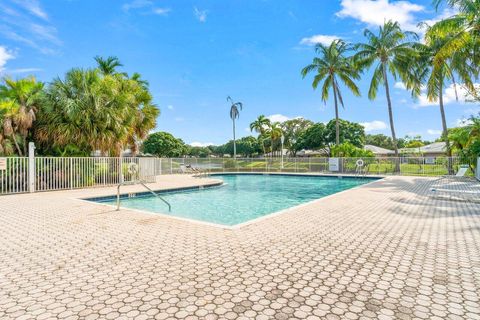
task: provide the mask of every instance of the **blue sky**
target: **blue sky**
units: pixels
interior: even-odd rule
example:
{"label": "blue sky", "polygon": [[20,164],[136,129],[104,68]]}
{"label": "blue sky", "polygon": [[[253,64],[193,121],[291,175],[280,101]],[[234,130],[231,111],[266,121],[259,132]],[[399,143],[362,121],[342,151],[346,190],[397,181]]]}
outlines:
{"label": "blue sky", "polygon": [[[430,0],[393,1],[389,0],[330,0],[326,1],[292,0],[210,0],[200,1],[178,0],[101,0],[2,0],[0,7],[0,74],[18,77],[34,74],[38,79],[47,82],[74,67],[90,67],[94,65],[93,57],[115,55],[123,62],[125,72],[140,72],[149,82],[156,103],[162,110],[157,129],[170,132],[187,142],[196,144],[223,143],[232,137],[227,95],[245,104],[236,128],[239,136],[248,136],[247,127],[260,113],[278,120],[302,116],[317,122],[326,122],[334,117],[333,102],[321,103],[320,94],[311,88],[311,78],[302,79],[299,72],[314,57],[313,44],[317,42],[328,42],[337,37],[353,42],[363,40],[362,32],[366,27],[375,30],[386,18],[399,21],[404,28],[415,30],[418,22],[424,20],[434,21],[450,13],[447,9],[433,10]],[[439,134],[441,127],[438,107],[422,97],[416,101],[412,100],[409,93],[391,78],[396,127],[398,136],[420,134],[426,139],[435,139]],[[385,98],[382,90],[375,102],[366,98],[369,82],[368,72],[359,84],[362,91],[362,98],[356,98],[344,90],[345,108],[340,110],[341,118],[365,124],[368,132],[390,134]],[[478,105],[455,101],[453,88],[446,88],[448,125],[453,127],[461,120],[479,111]]]}

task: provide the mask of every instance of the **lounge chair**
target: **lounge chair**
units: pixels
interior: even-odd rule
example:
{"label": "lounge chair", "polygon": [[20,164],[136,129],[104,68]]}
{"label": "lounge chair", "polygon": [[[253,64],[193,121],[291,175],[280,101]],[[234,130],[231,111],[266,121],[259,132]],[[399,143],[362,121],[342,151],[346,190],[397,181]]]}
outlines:
{"label": "lounge chair", "polygon": [[186,165],[184,164],[180,164],[179,169],[179,173],[186,174],[196,173],[193,170]]}

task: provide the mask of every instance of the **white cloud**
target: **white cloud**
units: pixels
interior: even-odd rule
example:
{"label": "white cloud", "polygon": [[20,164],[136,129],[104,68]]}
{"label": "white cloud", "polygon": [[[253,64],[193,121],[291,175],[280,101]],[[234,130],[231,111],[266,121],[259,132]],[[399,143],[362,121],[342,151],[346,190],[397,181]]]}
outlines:
{"label": "white cloud", "polygon": [[13,74],[31,73],[43,71],[43,69],[37,68],[17,68],[19,69],[14,69],[10,70],[9,68],[8,73]]}
{"label": "white cloud", "polygon": [[[451,84],[449,87],[445,88],[443,98],[444,105],[449,104],[456,102],[461,104],[465,104],[470,97],[467,90],[461,85],[457,85]],[[425,88],[423,89],[421,94],[418,98],[418,102],[415,106],[421,107],[438,106],[438,100],[430,101],[427,96]],[[475,86],[480,85],[480,84],[475,84]],[[458,102],[457,99],[457,94],[458,96]]]}
{"label": "white cloud", "polygon": [[300,116],[294,117],[290,117],[280,114],[275,114],[265,117],[267,118],[272,122],[277,122],[282,123],[289,120],[294,119],[303,118]]}
{"label": "white cloud", "polygon": [[428,129],[427,132],[430,135],[436,135],[434,136],[440,135],[442,134],[442,130]]}
{"label": "white cloud", "polygon": [[394,85],[394,87],[398,89],[405,90],[407,89],[404,83],[402,82],[396,82]]}
{"label": "white cloud", "polygon": [[333,35],[324,35],[318,34],[310,37],[306,37],[302,39],[301,38],[300,44],[305,45],[315,45],[319,43],[320,43],[327,46],[331,44],[334,40],[339,39],[340,37]]}
{"label": "white cloud", "polygon": [[35,16],[44,20],[48,20],[48,16],[46,12],[42,9],[38,1],[36,0],[14,0],[15,4],[16,3],[25,9],[31,14]]}
{"label": "white cloud", "polygon": [[414,14],[425,11],[425,7],[408,1],[371,0],[341,0],[341,6],[342,8],[336,15],[342,18],[350,17],[358,20],[371,26],[375,26],[382,25],[387,20],[398,21],[403,28],[413,30],[417,30],[417,23]]}
{"label": "white cloud", "polygon": [[204,142],[206,143],[198,142],[193,142],[189,144],[194,147],[205,147],[213,145],[215,145],[214,143],[210,142]]}
{"label": "white cloud", "polygon": [[172,110],[174,109],[174,106],[173,105],[169,105],[168,104],[167,109]]}
{"label": "white cloud", "polygon": [[133,0],[133,1],[126,3],[122,6],[123,11],[127,12],[135,10],[142,10],[144,14],[151,14],[151,13],[164,16],[168,15],[168,14],[171,10],[170,8],[166,8],[156,7],[155,6],[154,2],[149,0]]}
{"label": "white cloud", "polygon": [[153,13],[154,13],[158,15],[168,15],[168,13],[172,10],[169,8],[155,8],[153,9]]}
{"label": "white cloud", "polygon": [[456,126],[458,127],[462,127],[470,125],[473,123],[470,119],[466,119],[465,118],[461,119],[457,119],[455,123]]}
{"label": "white cloud", "polygon": [[194,7],[194,13],[196,17],[199,21],[203,23],[206,22],[207,18],[208,10],[200,10],[196,7]]}
{"label": "white cloud", "polygon": [[176,117],[173,119],[177,122],[183,122],[185,119],[182,117]]}
{"label": "white cloud", "polygon": [[53,24],[49,21],[47,13],[42,8],[37,0],[13,0],[10,3],[0,2],[0,10],[2,13],[0,17],[0,35],[11,40],[34,48],[45,54],[54,54],[58,52],[58,48],[62,43],[57,35],[57,30]]}
{"label": "white cloud", "polygon": [[4,70],[5,64],[6,66],[7,61],[13,59],[14,57],[13,53],[8,50],[7,49],[6,47],[2,46],[0,46],[0,72]]}
{"label": "white cloud", "polygon": [[386,123],[382,122],[384,121],[375,120],[373,120],[375,121],[359,123],[363,126],[364,126],[366,132],[368,132],[382,130],[386,129],[387,127]]}

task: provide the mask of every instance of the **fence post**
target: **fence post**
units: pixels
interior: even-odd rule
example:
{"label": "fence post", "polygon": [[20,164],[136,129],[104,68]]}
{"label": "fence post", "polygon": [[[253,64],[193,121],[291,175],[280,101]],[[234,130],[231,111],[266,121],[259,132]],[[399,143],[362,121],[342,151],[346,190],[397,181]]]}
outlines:
{"label": "fence post", "polygon": [[35,147],[34,142],[29,142],[28,147],[28,176],[29,192],[31,193],[35,192],[35,152],[34,154]]}

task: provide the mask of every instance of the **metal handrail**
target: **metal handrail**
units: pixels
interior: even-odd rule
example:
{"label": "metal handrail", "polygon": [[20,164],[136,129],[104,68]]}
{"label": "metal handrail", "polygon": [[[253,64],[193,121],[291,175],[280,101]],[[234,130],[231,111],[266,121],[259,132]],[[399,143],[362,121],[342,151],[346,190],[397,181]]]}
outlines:
{"label": "metal handrail", "polygon": [[171,212],[171,206],[169,202],[167,201],[162,197],[156,193],[150,188],[147,186],[141,181],[137,181],[135,182],[128,182],[120,183],[117,187],[117,209],[115,210],[119,211],[120,209],[120,187],[123,185],[129,185],[140,184],[145,188],[151,193],[155,196],[161,200],[168,206],[169,212]]}

